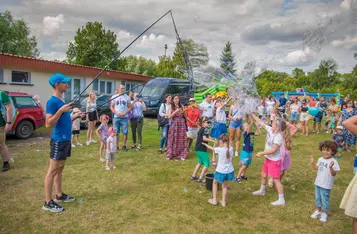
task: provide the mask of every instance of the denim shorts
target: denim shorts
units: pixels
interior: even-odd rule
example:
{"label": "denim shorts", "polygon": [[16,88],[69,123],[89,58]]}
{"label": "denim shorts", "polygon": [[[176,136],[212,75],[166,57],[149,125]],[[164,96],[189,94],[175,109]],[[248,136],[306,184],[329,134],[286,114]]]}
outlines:
{"label": "denim shorts", "polygon": [[315,186],[316,205],[316,207],[321,207],[323,211],[328,212],[330,205],[330,194],[331,190],[330,189],[326,189],[318,186]]}
{"label": "denim shorts", "polygon": [[239,121],[230,121],[229,128],[234,129],[239,129],[241,126],[243,122],[242,120],[237,120]]}
{"label": "denim shorts", "polygon": [[128,118],[114,118],[114,120],[113,124],[116,129],[116,134],[120,134],[120,129],[122,129],[122,134],[124,135],[128,135]]}
{"label": "denim shorts", "polygon": [[291,116],[290,117],[291,121],[298,121],[298,114],[299,116],[298,112],[291,112]]}
{"label": "denim shorts", "polygon": [[314,118],[314,122],[317,123],[321,123],[323,117],[323,113],[321,112],[319,112]]}

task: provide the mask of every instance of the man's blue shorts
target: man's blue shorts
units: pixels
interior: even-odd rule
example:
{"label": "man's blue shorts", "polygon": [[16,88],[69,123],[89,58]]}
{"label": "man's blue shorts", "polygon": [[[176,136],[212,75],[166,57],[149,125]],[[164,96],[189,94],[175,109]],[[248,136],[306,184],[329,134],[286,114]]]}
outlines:
{"label": "man's blue shorts", "polygon": [[120,134],[120,129],[122,129],[122,134],[124,135],[128,135],[128,118],[119,118],[115,117],[113,121],[113,124],[116,129],[116,134]]}

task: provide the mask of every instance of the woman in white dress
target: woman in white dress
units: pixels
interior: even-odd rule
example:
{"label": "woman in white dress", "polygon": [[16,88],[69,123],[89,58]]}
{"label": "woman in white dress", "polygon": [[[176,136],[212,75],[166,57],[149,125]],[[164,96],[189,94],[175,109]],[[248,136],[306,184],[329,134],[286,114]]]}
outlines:
{"label": "woman in white dress", "polygon": [[274,99],[270,96],[268,96],[268,97],[265,104],[266,104],[266,110],[267,118],[269,121],[271,113],[273,110],[276,103]]}

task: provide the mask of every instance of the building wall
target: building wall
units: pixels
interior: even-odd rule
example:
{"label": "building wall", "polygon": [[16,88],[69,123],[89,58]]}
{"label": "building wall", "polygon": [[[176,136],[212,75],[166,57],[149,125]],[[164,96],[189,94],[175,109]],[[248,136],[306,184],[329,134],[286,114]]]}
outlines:
{"label": "building wall", "polygon": [[[37,95],[40,97],[40,101],[45,108],[45,104],[50,96],[52,95],[53,91],[48,82],[49,77],[54,73],[32,70],[28,70],[20,69],[16,67],[0,67],[0,80],[2,77],[2,83],[0,83],[0,89],[13,92],[24,92],[33,95]],[[11,84],[12,78],[12,70],[17,71],[30,72],[30,78],[31,85],[21,84]],[[92,81],[93,77],[86,77],[80,76],[73,74],[64,74],[64,75],[72,78],[72,80],[76,79],[80,79],[80,89],[75,91],[80,92]],[[98,81],[112,81],[113,91],[119,87],[122,82],[129,83],[136,85],[142,83],[137,81],[128,81],[109,78],[104,77],[100,77]],[[72,96],[67,92],[65,99],[69,100],[73,98],[73,94],[74,88],[71,87],[72,91]],[[93,84],[84,92],[87,94],[93,90]],[[73,80],[71,85],[73,87]],[[106,94],[110,95],[109,93]]]}

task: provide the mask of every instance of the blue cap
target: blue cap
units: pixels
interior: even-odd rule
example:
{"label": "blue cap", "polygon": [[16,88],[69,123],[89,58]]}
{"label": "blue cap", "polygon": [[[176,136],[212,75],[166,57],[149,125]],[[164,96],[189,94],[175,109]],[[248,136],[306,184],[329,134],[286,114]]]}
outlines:
{"label": "blue cap", "polygon": [[71,78],[66,77],[62,74],[58,73],[53,75],[49,78],[49,83],[52,87],[53,86],[58,83],[67,83],[72,80],[71,79]]}

